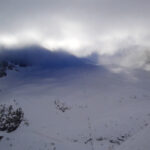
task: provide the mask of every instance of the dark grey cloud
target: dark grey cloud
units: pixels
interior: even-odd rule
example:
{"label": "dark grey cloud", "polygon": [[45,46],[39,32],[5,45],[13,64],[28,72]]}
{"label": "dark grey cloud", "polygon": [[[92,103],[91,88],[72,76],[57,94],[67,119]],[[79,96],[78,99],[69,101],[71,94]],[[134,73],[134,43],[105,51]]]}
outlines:
{"label": "dark grey cloud", "polygon": [[[150,0],[128,0],[124,1],[118,0],[0,0],[0,46],[11,47],[25,46],[35,44],[39,45],[52,50],[56,50],[62,48],[76,55],[81,56],[89,55],[93,52],[99,53],[100,57],[105,58],[105,56],[113,58],[111,61],[101,59],[102,64],[103,63],[121,64],[120,67],[131,67],[138,65],[129,59],[139,62],[147,61],[145,57],[149,51],[150,43],[149,45],[150,33],[149,29],[150,23],[149,19],[150,15]],[[121,52],[125,55],[117,57]],[[138,53],[138,55],[134,55],[133,53]]]}

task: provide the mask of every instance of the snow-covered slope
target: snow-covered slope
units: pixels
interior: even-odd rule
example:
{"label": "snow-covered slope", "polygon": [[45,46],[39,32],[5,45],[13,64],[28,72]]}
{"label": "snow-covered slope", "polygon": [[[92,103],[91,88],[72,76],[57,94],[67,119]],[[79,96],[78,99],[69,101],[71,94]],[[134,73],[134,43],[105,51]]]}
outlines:
{"label": "snow-covered slope", "polygon": [[22,108],[24,112],[25,119],[27,123],[22,122],[22,123],[16,131],[9,133],[0,132],[4,137],[0,142],[0,149],[5,150],[84,150],[145,150],[150,150],[150,144],[149,128],[150,120],[150,95],[149,90],[150,88],[149,79],[140,77],[135,80],[131,79],[122,75],[110,73],[109,71],[103,70],[99,67],[85,66],[87,67],[70,67],[53,70],[40,70],[33,73],[34,67],[20,68],[19,72],[13,71],[8,71],[8,76],[4,78],[0,78],[0,104],[12,104]]}
{"label": "snow-covered slope", "polygon": [[136,134],[126,142],[120,146],[117,150],[129,150],[133,149],[138,150],[149,150],[150,148],[150,141],[149,143],[150,137],[150,126],[148,126],[148,127],[143,130],[142,130]]}

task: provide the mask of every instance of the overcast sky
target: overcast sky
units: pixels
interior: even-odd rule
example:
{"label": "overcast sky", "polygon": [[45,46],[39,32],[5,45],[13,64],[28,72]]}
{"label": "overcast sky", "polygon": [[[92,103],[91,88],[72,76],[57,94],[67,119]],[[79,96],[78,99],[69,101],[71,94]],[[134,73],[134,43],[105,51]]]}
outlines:
{"label": "overcast sky", "polygon": [[39,45],[51,50],[63,49],[78,56],[84,56],[89,55],[93,52],[97,52],[100,56],[100,62],[109,66],[113,66],[118,65],[118,70],[121,68],[141,68],[146,70],[150,70],[149,62],[150,34],[150,1],[148,0],[0,0],[0,46],[11,47],[20,47],[31,45]]}

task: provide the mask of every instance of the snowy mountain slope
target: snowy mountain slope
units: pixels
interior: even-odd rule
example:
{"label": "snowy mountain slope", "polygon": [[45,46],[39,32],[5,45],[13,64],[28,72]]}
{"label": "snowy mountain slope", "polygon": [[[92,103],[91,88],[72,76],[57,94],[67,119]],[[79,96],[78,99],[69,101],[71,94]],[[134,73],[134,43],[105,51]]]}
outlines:
{"label": "snowy mountain slope", "polygon": [[136,134],[130,139],[119,147],[120,148],[116,150],[123,150],[121,149],[125,150],[129,150],[133,149],[137,150],[141,149],[142,150],[149,150],[150,146],[149,140],[150,138],[150,126],[148,126],[148,127],[143,130],[142,130]]}
{"label": "snowy mountain slope", "polygon": [[[144,130],[148,130],[150,121],[150,113],[149,104],[150,106],[149,82],[148,78],[140,79],[133,81],[128,78],[105,71],[103,71],[98,67],[89,68],[87,67],[75,68],[69,67],[53,71],[44,70],[46,72],[36,71],[33,75],[33,68],[29,67],[20,70],[20,72],[10,71],[7,77],[0,79],[0,102],[3,104],[12,104],[17,103],[17,105],[23,109],[25,115],[25,119],[28,120],[29,126],[24,125],[24,123],[15,131],[11,133],[0,133],[5,136],[0,142],[0,147],[4,150],[38,150],[83,150],[113,150],[121,148],[122,150],[131,149],[126,143],[131,144],[132,150],[137,150],[138,147],[132,146],[137,140],[139,145],[147,143],[146,147],[150,147],[149,142],[149,138],[145,139],[144,137],[148,137],[149,132],[143,132]],[[140,139],[140,134],[144,138]],[[133,137],[135,142],[131,142]],[[141,84],[147,82],[147,84]]]}

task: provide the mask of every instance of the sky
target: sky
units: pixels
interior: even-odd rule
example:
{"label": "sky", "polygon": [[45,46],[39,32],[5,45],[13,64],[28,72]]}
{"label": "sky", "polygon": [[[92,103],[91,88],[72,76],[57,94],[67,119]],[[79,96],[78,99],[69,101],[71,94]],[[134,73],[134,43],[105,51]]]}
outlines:
{"label": "sky", "polygon": [[149,27],[150,25],[150,0],[75,0],[0,0],[0,47],[11,48],[25,47],[32,45],[37,45],[52,51],[56,51],[62,49],[70,53],[79,57],[88,56],[96,52],[99,56],[99,63],[111,68],[112,70],[117,72],[122,70],[131,69],[142,69],[150,72],[150,41],[149,43],[150,35]]}

